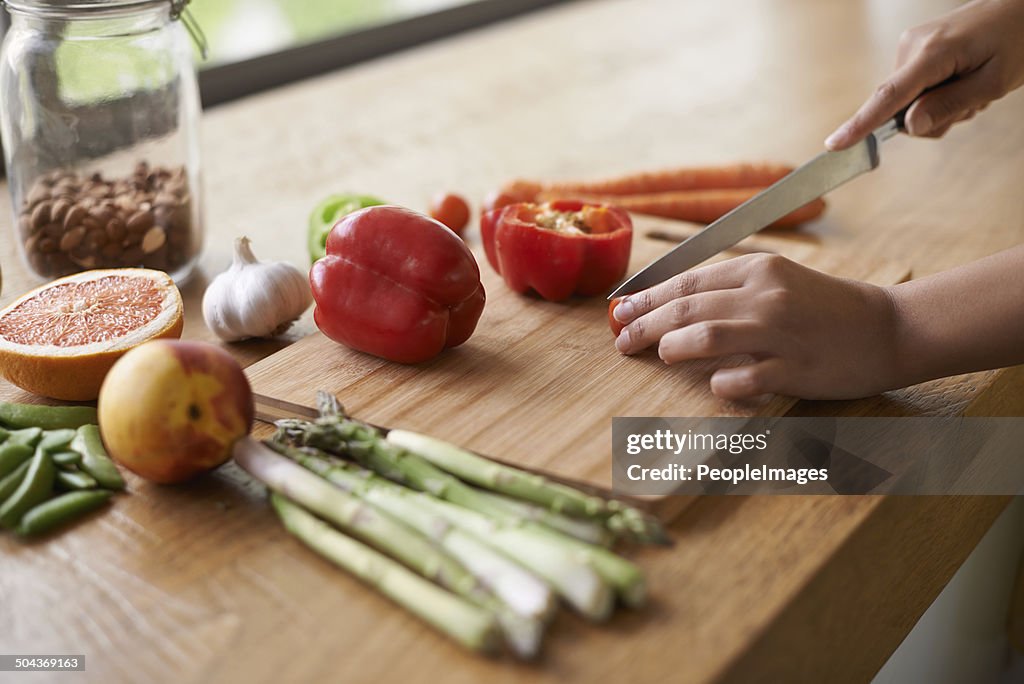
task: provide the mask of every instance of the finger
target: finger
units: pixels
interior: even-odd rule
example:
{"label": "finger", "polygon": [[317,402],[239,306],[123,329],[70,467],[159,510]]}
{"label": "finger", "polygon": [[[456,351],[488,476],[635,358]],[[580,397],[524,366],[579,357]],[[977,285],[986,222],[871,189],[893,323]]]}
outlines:
{"label": "finger", "polygon": [[627,354],[635,353],[647,348],[656,343],[667,333],[704,320],[721,320],[735,318],[739,310],[749,298],[741,295],[741,289],[737,289],[702,292],[673,300],[652,311],[637,318],[620,332],[615,342],[615,346],[620,353]]}
{"label": "finger", "polygon": [[920,54],[904,66],[896,70],[890,78],[883,83],[849,120],[842,125],[826,139],[825,146],[831,150],[839,150],[848,148],[865,137],[888,120],[892,119],[899,110],[907,106],[926,88],[941,82],[950,76],[955,65],[946,65],[945,60],[926,59]]}
{"label": "finger", "polygon": [[954,123],[958,123],[968,121],[972,119],[979,113],[980,109],[971,109],[966,112],[960,115],[958,119]]}
{"label": "finger", "polygon": [[710,384],[712,393],[721,398],[732,400],[748,399],[767,394],[781,393],[788,375],[783,361],[777,357],[737,367],[717,370],[711,377]]}
{"label": "finger", "polygon": [[753,259],[759,255],[746,255],[702,267],[686,271],[650,288],[623,298],[613,312],[614,319],[627,324],[671,301],[701,292],[736,288],[742,286]]}
{"label": "finger", "polygon": [[943,137],[949,130],[953,124],[951,123],[945,125],[940,128],[934,130],[926,136],[921,137],[933,138],[935,139]]}
{"label": "finger", "polygon": [[921,96],[909,109],[906,119],[907,132],[913,136],[926,137],[935,137],[938,130],[970,117],[972,113],[1000,96],[997,85],[998,81],[991,66],[987,65],[970,75]]}
{"label": "finger", "polygon": [[762,355],[773,351],[777,347],[773,334],[762,325],[752,320],[711,320],[697,323],[669,332],[661,338],[658,350],[660,358],[666,363],[671,364],[686,360],[714,358],[736,354]]}

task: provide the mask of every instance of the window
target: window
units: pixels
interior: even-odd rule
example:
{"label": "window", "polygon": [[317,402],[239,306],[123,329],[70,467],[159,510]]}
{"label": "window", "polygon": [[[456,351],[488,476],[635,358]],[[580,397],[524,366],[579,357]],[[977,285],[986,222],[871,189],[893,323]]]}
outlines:
{"label": "window", "polygon": [[193,0],[190,11],[205,33],[209,47],[209,59],[200,73],[200,86],[205,107],[254,92],[395,51],[566,0]]}
{"label": "window", "polygon": [[471,0],[194,0],[190,5],[190,11],[205,33],[209,44],[208,66],[235,62],[326,39],[350,32],[471,4]]}

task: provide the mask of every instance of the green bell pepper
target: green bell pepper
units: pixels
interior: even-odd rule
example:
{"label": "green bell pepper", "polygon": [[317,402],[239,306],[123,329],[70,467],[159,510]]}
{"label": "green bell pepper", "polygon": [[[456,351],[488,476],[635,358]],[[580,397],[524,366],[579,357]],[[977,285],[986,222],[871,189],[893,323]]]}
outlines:
{"label": "green bell pepper", "polygon": [[343,217],[353,212],[366,207],[387,204],[383,200],[370,195],[348,194],[336,194],[328,197],[315,208],[309,218],[308,235],[308,250],[312,263],[325,256],[325,247],[327,238],[334,225]]}

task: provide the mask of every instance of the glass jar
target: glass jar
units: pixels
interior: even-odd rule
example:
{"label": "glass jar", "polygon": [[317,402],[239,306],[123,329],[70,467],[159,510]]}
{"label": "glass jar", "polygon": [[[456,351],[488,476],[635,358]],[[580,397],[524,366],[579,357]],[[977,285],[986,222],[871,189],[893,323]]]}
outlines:
{"label": "glass jar", "polygon": [[0,53],[0,124],[17,241],[28,268],[47,279],[90,268],[145,267],[167,271],[179,283],[192,272],[202,245],[202,211],[198,130],[200,106],[191,46],[182,22],[176,20],[185,2],[177,0],[5,0],[12,19]]}

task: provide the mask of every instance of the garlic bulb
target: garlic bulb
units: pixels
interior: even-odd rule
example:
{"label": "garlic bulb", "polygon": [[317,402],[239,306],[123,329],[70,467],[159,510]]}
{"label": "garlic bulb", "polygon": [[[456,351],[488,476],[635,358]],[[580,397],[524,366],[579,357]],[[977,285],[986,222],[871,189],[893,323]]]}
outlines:
{"label": "garlic bulb", "polygon": [[270,337],[283,333],[311,305],[312,297],[306,274],[287,262],[259,262],[253,254],[248,237],[236,238],[232,265],[212,281],[204,293],[202,305],[204,319],[208,327],[220,338],[227,341],[237,341],[257,337]]}

